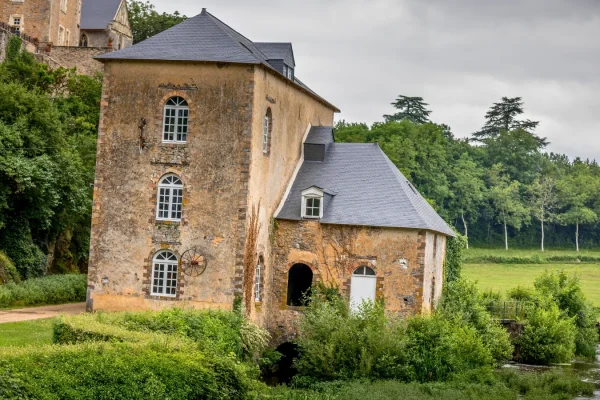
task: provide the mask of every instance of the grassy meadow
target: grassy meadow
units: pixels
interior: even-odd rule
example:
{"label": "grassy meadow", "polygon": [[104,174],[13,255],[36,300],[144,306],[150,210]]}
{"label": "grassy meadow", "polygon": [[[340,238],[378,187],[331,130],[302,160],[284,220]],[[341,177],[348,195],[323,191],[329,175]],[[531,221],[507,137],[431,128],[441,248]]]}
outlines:
{"label": "grassy meadow", "polygon": [[579,254],[573,250],[548,250],[544,252],[536,250],[512,249],[508,251],[501,249],[491,249],[473,248],[468,250],[465,256],[465,264],[463,268],[463,275],[470,280],[477,281],[480,289],[485,291],[490,290],[505,294],[507,290],[518,286],[531,287],[535,279],[546,271],[559,271],[563,270],[570,274],[576,274],[581,281],[582,287],[586,295],[595,305],[600,307],[600,250],[582,250]]}

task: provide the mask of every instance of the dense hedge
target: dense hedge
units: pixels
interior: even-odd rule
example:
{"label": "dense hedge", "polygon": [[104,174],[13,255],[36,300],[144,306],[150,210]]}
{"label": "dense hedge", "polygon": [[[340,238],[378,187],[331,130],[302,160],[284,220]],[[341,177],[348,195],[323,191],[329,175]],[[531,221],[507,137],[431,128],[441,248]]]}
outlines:
{"label": "dense hedge", "polygon": [[13,262],[4,252],[0,251],[0,285],[2,285],[11,282],[20,282],[20,277],[16,268]]}
{"label": "dense hedge", "polygon": [[87,280],[87,275],[74,274],[72,275],[64,275],[48,276],[41,278],[36,278],[27,280],[20,283],[8,283],[0,287],[0,308],[42,305],[60,304],[74,302],[81,302],[86,300]]}
{"label": "dense hedge", "polygon": [[471,264],[548,264],[557,263],[568,264],[589,263],[593,263],[600,262],[600,255],[579,255],[575,254],[557,255],[543,256],[538,254],[534,254],[530,256],[515,256],[491,254],[489,255],[466,256],[465,262]]}
{"label": "dense hedge", "polygon": [[41,348],[9,349],[0,352],[0,399],[37,399],[41,400],[96,399],[219,399],[236,400],[246,399],[251,382],[247,374],[246,367],[230,357],[208,355],[198,351],[194,345],[173,345],[152,343],[143,345],[127,343],[114,344],[95,343],[67,346],[48,346]]}

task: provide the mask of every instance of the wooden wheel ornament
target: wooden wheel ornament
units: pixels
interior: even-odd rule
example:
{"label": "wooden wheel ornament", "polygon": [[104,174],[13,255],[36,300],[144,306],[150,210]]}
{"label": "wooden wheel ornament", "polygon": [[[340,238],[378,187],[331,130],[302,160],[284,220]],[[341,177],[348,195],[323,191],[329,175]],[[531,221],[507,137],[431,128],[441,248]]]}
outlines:
{"label": "wooden wheel ornament", "polygon": [[205,272],[207,265],[207,260],[200,252],[197,248],[191,248],[183,253],[181,257],[181,268],[184,274],[191,277],[197,277],[201,275]]}

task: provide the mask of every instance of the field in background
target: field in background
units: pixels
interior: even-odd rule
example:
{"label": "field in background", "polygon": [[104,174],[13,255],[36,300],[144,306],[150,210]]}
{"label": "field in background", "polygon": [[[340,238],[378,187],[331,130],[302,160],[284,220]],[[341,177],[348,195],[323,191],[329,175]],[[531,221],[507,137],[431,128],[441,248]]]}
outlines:
{"label": "field in background", "polygon": [[53,324],[53,319],[46,319],[42,320],[0,324],[0,347],[14,346],[21,347],[31,345],[39,346],[52,343],[52,338],[53,334],[52,330]]}
{"label": "field in background", "polygon": [[600,308],[600,250],[582,250],[579,254],[573,250],[548,250],[544,252],[537,250],[512,249],[508,251],[501,249],[491,249],[473,248],[468,250],[465,256],[465,264],[463,268],[463,275],[468,279],[478,282],[478,287],[484,291],[491,290],[505,295],[506,291],[517,286],[532,287],[534,280],[546,271],[559,271],[564,270],[570,274],[576,274],[581,281],[583,289],[588,299]]}

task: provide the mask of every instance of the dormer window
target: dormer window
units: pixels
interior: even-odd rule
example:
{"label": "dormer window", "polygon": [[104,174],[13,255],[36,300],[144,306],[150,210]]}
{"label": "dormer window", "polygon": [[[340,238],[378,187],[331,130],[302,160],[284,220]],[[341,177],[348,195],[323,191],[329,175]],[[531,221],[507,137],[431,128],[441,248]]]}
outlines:
{"label": "dormer window", "polygon": [[323,191],[316,187],[311,188],[307,189],[302,192],[302,217],[309,219],[321,219],[323,216],[323,210],[324,206],[323,199]]}

